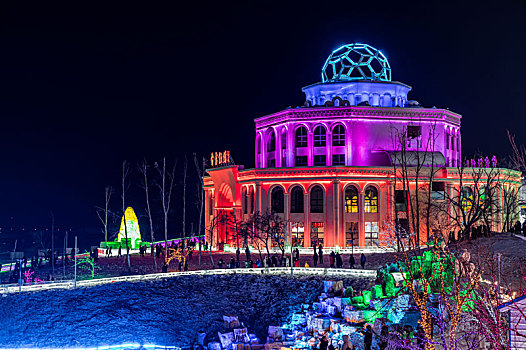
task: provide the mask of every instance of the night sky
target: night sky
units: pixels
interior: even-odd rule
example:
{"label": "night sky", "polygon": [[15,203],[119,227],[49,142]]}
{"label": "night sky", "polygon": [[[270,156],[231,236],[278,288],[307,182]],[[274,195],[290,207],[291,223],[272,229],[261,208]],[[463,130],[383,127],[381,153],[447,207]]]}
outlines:
{"label": "night sky", "polygon": [[[408,98],[418,100],[423,106],[448,108],[462,115],[463,154],[468,157],[477,153],[504,156],[510,151],[505,130],[511,129],[521,143],[526,143],[523,112],[526,51],[523,22],[526,6],[525,1],[500,1],[491,6],[478,2],[436,2],[420,1],[413,4],[400,2],[306,1],[245,1],[181,2],[103,3],[72,1],[58,5],[3,2],[0,8],[0,115],[1,121],[0,226],[15,225],[29,228],[49,226],[50,210],[54,212],[57,224],[76,228],[97,227],[98,221],[93,206],[103,204],[104,186],[109,185],[119,188],[121,162],[125,159],[134,165],[145,156],[151,161],[167,156],[171,160],[178,158],[176,202],[171,221],[175,232],[180,228],[181,175],[184,155],[189,157],[189,207],[194,208],[195,177],[192,152],[208,156],[209,152],[230,149],[237,164],[254,167],[254,118],[304,103],[301,87],[320,81],[321,66],[332,50],[346,43],[363,42],[380,49],[389,59],[394,79],[414,87]],[[144,206],[136,172],[130,177],[129,202],[139,213]],[[117,210],[120,204],[117,192],[111,205]]]}

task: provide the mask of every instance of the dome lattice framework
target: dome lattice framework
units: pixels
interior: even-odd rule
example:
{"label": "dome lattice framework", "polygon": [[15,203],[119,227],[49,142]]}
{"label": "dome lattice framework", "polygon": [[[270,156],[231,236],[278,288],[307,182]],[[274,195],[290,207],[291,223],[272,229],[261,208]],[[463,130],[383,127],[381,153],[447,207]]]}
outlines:
{"label": "dome lattice framework", "polygon": [[322,69],[322,82],[350,81],[359,80],[382,81],[391,81],[391,69],[388,61],[382,52],[370,45],[357,43],[345,45],[333,51],[326,61]]}

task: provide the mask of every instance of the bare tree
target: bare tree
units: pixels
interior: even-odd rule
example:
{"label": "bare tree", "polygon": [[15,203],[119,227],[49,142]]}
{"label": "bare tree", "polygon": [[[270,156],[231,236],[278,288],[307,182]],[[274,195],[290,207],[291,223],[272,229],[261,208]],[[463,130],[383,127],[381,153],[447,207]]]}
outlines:
{"label": "bare tree", "polygon": [[187,159],[186,154],[184,159],[183,174],[183,195],[182,212],[183,210],[182,217],[182,231],[183,237],[186,237],[186,187],[187,167]]}
{"label": "bare tree", "polygon": [[103,231],[105,239],[105,242],[108,242],[108,218],[111,214],[109,210],[109,205],[111,197],[113,190],[111,186],[106,186],[105,189],[105,203],[104,208],[98,207],[96,207],[97,216],[98,216],[103,226]]}
{"label": "bare tree", "polygon": [[142,163],[139,164],[139,170],[143,177],[143,182],[142,186],[145,191],[146,207],[145,209],[149,222],[151,238],[151,245],[152,243],[151,249],[153,257],[155,271],[157,271],[156,255],[154,251],[154,245],[153,247],[155,241],[152,215],[150,203],[149,184],[148,175],[148,171],[150,167],[146,159],[143,159]]}
{"label": "bare tree", "polygon": [[445,227],[449,221],[449,230],[460,230],[459,238],[470,239],[473,226],[479,223],[486,223],[489,229],[493,220],[501,212],[501,207],[498,199],[499,177],[499,170],[492,168],[466,168],[461,164],[457,169],[456,174],[458,177],[458,185],[452,188],[451,191],[445,191],[445,201],[437,202],[433,204],[437,215],[446,218],[446,222],[442,223]]}
{"label": "bare tree", "polygon": [[131,266],[129,250],[129,244],[128,239],[127,226],[125,214],[126,208],[125,204],[126,184],[126,180],[128,176],[130,171],[128,162],[125,160],[122,164],[122,197],[121,195],[122,201],[122,208],[124,228],[125,233],[126,249],[127,261],[129,273],[131,270]]}
{"label": "bare tree", "polygon": [[[196,204],[199,212],[198,229],[198,236],[200,236],[202,232],[202,221],[204,206],[204,189],[203,178],[205,171],[206,162],[204,156],[202,159],[201,165],[198,161],[196,153],[193,154],[197,173],[199,180],[197,188],[197,200]],[[199,265],[201,269],[201,238],[199,238]]]}
{"label": "bare tree", "polygon": [[158,172],[160,179],[160,183],[158,184],[163,212],[164,225],[165,247],[165,262],[167,262],[167,255],[168,251],[167,247],[168,225],[168,216],[170,209],[171,200],[171,196],[173,191],[176,165],[176,160],[171,170],[167,168],[166,161],[166,157],[164,157],[161,164],[157,162],[154,165]]}

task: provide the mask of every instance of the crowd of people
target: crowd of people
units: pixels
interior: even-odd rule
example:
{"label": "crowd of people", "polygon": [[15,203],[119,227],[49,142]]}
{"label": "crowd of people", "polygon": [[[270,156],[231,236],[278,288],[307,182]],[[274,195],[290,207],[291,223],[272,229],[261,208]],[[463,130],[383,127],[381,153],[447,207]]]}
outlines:
{"label": "crowd of people", "polygon": [[[238,268],[242,267],[247,268],[276,267],[290,267],[291,262],[289,257],[284,254],[279,255],[278,253],[268,254],[263,255],[259,250],[257,254],[252,253],[249,247],[245,247],[245,262],[241,261],[241,249],[237,248],[235,258],[231,257],[229,261],[225,261],[221,256],[214,268]],[[312,264],[313,267],[323,266],[325,264],[324,257],[324,248],[321,244],[313,249]],[[338,252],[330,251],[328,263],[330,268],[344,268],[343,256]],[[300,253],[297,247],[292,253],[292,263],[294,267],[300,267]],[[350,254],[348,263],[349,269],[354,269],[356,264],[356,260],[353,254]],[[360,267],[364,270],[366,262],[366,256],[362,253],[359,260]],[[305,261],[304,267],[311,267],[309,261]]]}

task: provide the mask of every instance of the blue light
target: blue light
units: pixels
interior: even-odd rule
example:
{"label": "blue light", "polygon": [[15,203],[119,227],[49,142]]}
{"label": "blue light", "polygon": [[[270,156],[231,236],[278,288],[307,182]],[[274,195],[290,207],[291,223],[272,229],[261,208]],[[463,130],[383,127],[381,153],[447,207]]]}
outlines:
{"label": "blue light", "polygon": [[344,45],[333,51],[326,61],[322,69],[322,82],[351,81],[359,80],[380,81],[391,81],[391,69],[388,60],[382,52],[371,46],[366,44],[354,43],[355,44]]}

